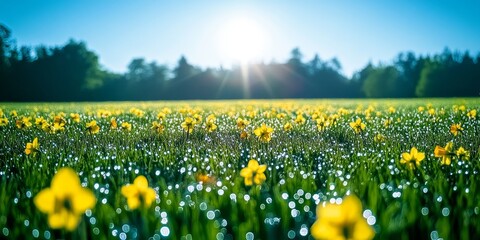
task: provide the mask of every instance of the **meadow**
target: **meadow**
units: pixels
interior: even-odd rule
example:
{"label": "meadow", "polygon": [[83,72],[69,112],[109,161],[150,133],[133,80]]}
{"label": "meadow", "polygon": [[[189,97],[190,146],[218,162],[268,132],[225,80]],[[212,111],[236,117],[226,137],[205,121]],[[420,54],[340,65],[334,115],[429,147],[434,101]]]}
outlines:
{"label": "meadow", "polygon": [[0,103],[0,239],[300,239],[480,239],[480,190],[479,181],[480,162],[480,98],[465,99],[353,100],[312,100],[190,101],[95,103]]}

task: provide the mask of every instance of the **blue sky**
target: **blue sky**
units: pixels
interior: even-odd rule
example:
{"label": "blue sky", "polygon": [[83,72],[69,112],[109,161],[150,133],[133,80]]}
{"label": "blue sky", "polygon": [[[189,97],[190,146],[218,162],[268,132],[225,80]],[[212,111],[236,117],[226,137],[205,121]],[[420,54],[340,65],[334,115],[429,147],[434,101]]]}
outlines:
{"label": "blue sky", "polygon": [[303,53],[305,61],[310,60],[317,52],[322,59],[339,58],[347,77],[368,63],[389,62],[401,51],[413,51],[420,54],[440,53],[446,46],[453,50],[468,51],[476,55],[480,50],[480,1],[427,0],[423,1],[377,1],[371,0],[317,1],[313,0],[297,1],[268,0],[220,1],[205,0],[163,1],[146,0],[142,1],[95,0],[72,1],[33,0],[25,1],[2,0],[0,11],[0,21],[11,29],[18,45],[36,46],[42,44],[49,46],[65,44],[70,38],[85,41],[88,47],[99,55],[101,64],[107,69],[122,73],[133,58],[145,56],[146,60],[174,66],[181,55],[185,55],[191,63],[204,67],[229,67],[236,60],[218,48],[222,43],[218,34],[226,29],[232,19],[251,19],[262,32],[265,39],[259,58],[268,63],[272,61],[284,62],[293,48],[298,46]]}

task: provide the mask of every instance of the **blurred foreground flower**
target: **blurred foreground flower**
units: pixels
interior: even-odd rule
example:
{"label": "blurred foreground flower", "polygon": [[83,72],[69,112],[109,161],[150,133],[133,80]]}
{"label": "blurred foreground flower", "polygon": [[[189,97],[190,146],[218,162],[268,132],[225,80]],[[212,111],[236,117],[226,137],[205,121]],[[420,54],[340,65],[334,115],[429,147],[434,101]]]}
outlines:
{"label": "blurred foreground flower", "polygon": [[316,239],[335,239],[339,240],[362,239],[373,239],[375,233],[373,229],[362,215],[362,204],[358,198],[350,195],[344,198],[341,204],[326,203],[321,205],[318,205],[316,209],[317,219],[311,227],[311,234]]}
{"label": "blurred foreground flower", "polygon": [[267,167],[266,165],[259,165],[258,161],[251,159],[248,163],[247,167],[243,168],[240,172],[240,176],[244,177],[244,182],[246,186],[251,186],[254,182],[257,186],[258,185],[262,184],[266,179],[266,177],[264,173]]}
{"label": "blurred foreground flower", "polygon": [[25,153],[28,155],[32,154],[34,157],[38,151],[39,153],[39,147],[38,138],[34,138],[34,139],[31,144],[30,142],[26,144]]}
{"label": "blurred foreground flower", "polygon": [[410,153],[404,152],[406,153],[402,153],[402,158],[400,161],[400,163],[405,164],[411,169],[412,169],[416,166],[420,166],[421,161],[423,161],[425,157],[425,154],[421,152],[417,152],[419,151],[414,147],[412,147],[410,151]]}
{"label": "blurred foreground flower", "polygon": [[63,228],[69,231],[76,229],[81,219],[81,215],[88,209],[94,208],[96,199],[93,193],[88,189],[82,187],[79,179],[75,171],[69,168],[62,168],[56,173],[51,182],[51,187],[44,189],[37,194],[34,199],[34,202],[37,208],[42,212],[48,214],[48,224],[53,229],[61,229]]}
{"label": "blurred foreground flower", "polygon": [[121,192],[124,197],[127,198],[127,204],[129,209],[132,210],[136,209],[142,206],[146,208],[150,207],[156,197],[156,193],[153,189],[148,186],[148,180],[142,175],[135,178],[133,184],[129,184],[121,188]]}
{"label": "blurred foreground flower", "polygon": [[8,120],[6,117],[2,117],[4,118],[0,118],[0,127],[7,126],[9,121]]}
{"label": "blurred foreground flower", "polygon": [[260,127],[254,130],[254,134],[257,136],[260,141],[265,142],[269,142],[271,139],[271,135],[273,132],[273,128],[267,126],[263,123]]}

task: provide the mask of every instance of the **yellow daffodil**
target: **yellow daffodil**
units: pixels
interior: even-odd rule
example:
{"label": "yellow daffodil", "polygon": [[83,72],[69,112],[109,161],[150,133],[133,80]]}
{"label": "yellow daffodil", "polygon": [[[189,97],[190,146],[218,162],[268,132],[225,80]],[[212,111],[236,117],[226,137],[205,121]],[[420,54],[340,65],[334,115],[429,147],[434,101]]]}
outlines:
{"label": "yellow daffodil", "polygon": [[155,130],[158,133],[163,133],[164,129],[164,126],[160,123],[156,121],[154,121],[153,123],[152,121],[152,125],[151,129]]}
{"label": "yellow daffodil", "polygon": [[365,130],[366,126],[359,117],[358,119],[357,117],[356,121],[352,122],[349,123],[350,127],[354,130],[354,132],[358,134],[359,133]]}
{"label": "yellow daffodil", "polygon": [[326,119],[323,117],[319,117],[316,121],[317,128],[319,131],[323,131],[327,129],[330,125],[330,121]]}
{"label": "yellow daffodil", "polygon": [[166,117],[166,113],[164,112],[159,112],[157,115],[157,119],[160,121],[164,121]]}
{"label": "yellow daffodil", "polygon": [[10,116],[15,118],[15,117],[19,116],[18,115],[16,110],[12,110],[11,112],[10,110]]}
{"label": "yellow daffodil", "polygon": [[200,124],[202,121],[202,116],[199,114],[194,114],[193,119],[194,119],[196,123]]}
{"label": "yellow daffodil", "polygon": [[254,130],[254,134],[258,137],[259,140],[266,143],[270,141],[271,139],[271,135],[273,132],[273,128],[266,126],[264,122],[260,127]]}
{"label": "yellow daffodil", "polygon": [[1,118],[0,119],[0,127],[7,126],[9,122],[7,118],[5,117]]}
{"label": "yellow daffodil", "polygon": [[303,115],[304,114],[299,114],[301,115],[297,115],[295,121],[295,123],[301,125],[305,123],[306,121],[306,120]]}
{"label": "yellow daffodil", "polygon": [[421,152],[420,152],[414,147],[412,147],[410,151],[410,153],[404,152],[406,153],[402,153],[402,158],[400,161],[400,163],[405,164],[411,169],[412,169],[416,166],[420,166],[421,161],[423,161],[425,157],[425,154]]}
{"label": "yellow daffodil", "polygon": [[441,160],[441,165],[450,165],[451,163],[452,156],[454,155],[453,150],[453,142],[448,142],[445,147],[437,146],[435,147],[434,152],[434,156],[439,158],[443,158]]}
{"label": "yellow daffodil", "polygon": [[244,177],[244,182],[246,186],[251,186],[254,182],[257,186],[258,185],[262,184],[266,179],[266,177],[264,173],[267,167],[266,165],[259,165],[258,161],[254,160],[256,159],[251,159],[248,163],[247,167],[243,168],[240,172],[240,176]]}
{"label": "yellow daffodil", "polygon": [[311,228],[311,233],[314,239],[323,239],[328,240],[332,239],[341,240],[348,240],[353,239],[366,240],[373,239],[375,233],[373,229],[362,215],[362,205],[359,199],[354,196],[348,196],[343,199],[342,204],[326,203],[318,205],[316,210],[317,218]]}
{"label": "yellow daffodil", "polygon": [[248,126],[250,122],[244,119],[240,118],[239,117],[236,121],[238,129],[243,130]]}
{"label": "yellow daffodil", "polygon": [[73,122],[79,123],[80,121],[80,115],[77,113],[72,113],[70,114],[70,118],[71,118]]}
{"label": "yellow daffodil", "polygon": [[205,127],[208,132],[212,132],[216,130],[217,129],[217,125],[215,124],[215,120],[211,119],[207,119],[206,124],[205,122]]}
{"label": "yellow daffodil", "polygon": [[243,139],[244,139],[248,138],[249,134],[245,131],[242,131],[240,134],[240,138]]}
{"label": "yellow daffodil", "polygon": [[450,132],[455,136],[456,136],[464,130],[461,125],[462,124],[452,124],[450,128]]}
{"label": "yellow daffodil", "polygon": [[121,127],[123,130],[127,131],[131,131],[132,127],[132,125],[130,123],[126,122],[122,122]]}
{"label": "yellow daffodil", "polygon": [[475,109],[470,110],[467,114],[467,117],[473,119],[475,119],[477,114],[477,110]]}
{"label": "yellow daffodil", "polygon": [[380,134],[375,135],[374,140],[376,142],[384,142],[386,138],[385,137],[385,136],[379,133]]}
{"label": "yellow daffodil", "polygon": [[116,119],[117,118],[111,118],[110,121],[110,129],[117,129],[118,125]]}
{"label": "yellow daffodil", "polygon": [[32,154],[34,157],[38,151],[39,153],[39,147],[38,138],[34,138],[34,139],[31,143],[29,142],[26,144],[25,153],[28,155]]}
{"label": "yellow daffodil", "polygon": [[284,131],[289,132],[287,131],[291,131],[293,127],[291,123],[286,123],[283,127]]}
{"label": "yellow daffodil", "polygon": [[470,158],[470,152],[466,150],[462,147],[461,147],[455,152],[457,156],[460,160],[469,160]]}
{"label": "yellow daffodil", "polygon": [[190,117],[186,117],[188,118],[185,118],[184,122],[181,123],[181,127],[186,131],[184,132],[190,133],[192,132],[196,123],[197,123],[195,119]]}
{"label": "yellow daffodil", "polygon": [[121,190],[122,195],[127,199],[127,204],[129,209],[132,210],[136,209],[140,207],[144,207],[147,208],[151,206],[156,197],[156,193],[154,189],[150,188],[148,185],[148,180],[143,176],[137,176],[134,181],[133,184],[129,184],[122,187]]}
{"label": "yellow daffodil", "polygon": [[100,128],[97,124],[95,120],[92,120],[92,121],[86,124],[86,127],[89,132],[89,133],[94,134],[98,133],[100,129]]}
{"label": "yellow daffodil", "polygon": [[21,119],[17,119],[16,121],[16,125],[18,129],[20,129],[27,128],[32,126],[32,122],[31,124],[30,119],[29,117],[22,117]]}
{"label": "yellow daffodil", "polygon": [[96,199],[93,193],[89,190],[82,187],[79,179],[75,171],[69,168],[62,168],[56,173],[51,182],[50,188],[46,188],[41,191],[35,196],[34,201],[37,208],[42,212],[48,214],[48,223],[51,228],[56,229],[65,229],[69,231],[75,230],[81,219],[81,215],[88,209],[92,209],[95,205]]}

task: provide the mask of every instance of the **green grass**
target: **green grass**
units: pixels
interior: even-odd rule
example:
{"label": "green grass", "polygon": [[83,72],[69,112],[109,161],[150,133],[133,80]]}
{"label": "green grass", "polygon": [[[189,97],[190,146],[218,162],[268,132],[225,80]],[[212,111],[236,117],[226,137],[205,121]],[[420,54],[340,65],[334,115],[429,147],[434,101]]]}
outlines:
{"label": "green grass", "polygon": [[[214,101],[95,103],[0,103],[0,108],[10,124],[0,128],[0,238],[15,239],[43,239],[72,238],[107,239],[254,239],[311,239],[310,228],[317,218],[315,211],[317,204],[355,194],[362,202],[365,217],[370,211],[374,217],[369,219],[379,239],[478,239],[480,235],[480,187],[478,182],[480,166],[480,114],[474,119],[467,117],[467,111],[475,109],[480,113],[480,98],[470,99],[356,100]],[[93,191],[97,199],[96,207],[87,211],[78,229],[72,233],[48,228],[46,215],[38,211],[33,202],[34,196],[49,185],[56,171],[65,166],[71,167],[79,174],[82,184]],[[119,189],[140,175],[145,175],[159,197],[149,209],[129,211]],[[251,158],[268,165],[266,182],[260,186],[246,187],[239,173]],[[442,166],[433,153],[436,145],[443,146],[449,141],[453,141],[456,149],[461,146],[470,151],[470,160],[461,161],[455,160],[448,166]],[[42,116],[50,123],[61,112],[65,112],[66,130],[48,134],[35,124],[35,118]],[[402,154],[414,146],[427,155],[419,168],[411,170],[399,163]],[[312,118],[315,113],[330,116],[338,112],[340,108],[346,109],[335,124],[320,132]],[[261,143],[252,132],[264,122],[275,130],[269,143]],[[184,118],[199,113],[204,119],[188,136],[180,126]],[[158,121],[156,114],[166,107],[171,110],[164,121],[165,131],[160,135],[151,129],[152,121]],[[24,154],[26,144],[36,137],[40,142],[40,153],[34,156]],[[246,129],[250,136],[242,140],[235,121],[238,117],[247,118],[250,122]],[[132,124],[132,130],[110,129],[109,124],[113,116],[120,123],[126,121]],[[203,128],[207,116],[213,113],[216,117],[217,130],[210,133]],[[360,117],[367,127],[361,134],[355,134],[348,124]],[[15,121],[23,116],[31,117],[33,125],[29,128],[17,129]],[[198,173],[211,174],[217,181],[209,184],[201,184],[195,179]],[[95,119],[101,128],[98,134],[89,134],[84,125]],[[450,126],[454,123],[461,123],[464,129],[457,137],[450,134]],[[307,120],[303,125],[294,124],[293,120],[301,112]],[[69,113],[80,113],[81,123],[73,122]],[[132,107],[145,111],[141,117],[129,112]],[[285,132],[282,125],[290,121],[294,126],[291,131]],[[112,116],[101,117],[97,114],[100,109],[108,110]],[[386,137],[384,142],[378,142],[373,140],[378,133]],[[275,114],[284,112],[286,118],[278,119]],[[387,128],[383,123],[387,118],[393,121]],[[427,104],[436,111],[434,115],[429,114]],[[19,115],[15,118],[9,114],[13,109]],[[396,109],[392,114],[388,110],[390,106]],[[418,111],[419,106],[426,107],[423,112]]]}

